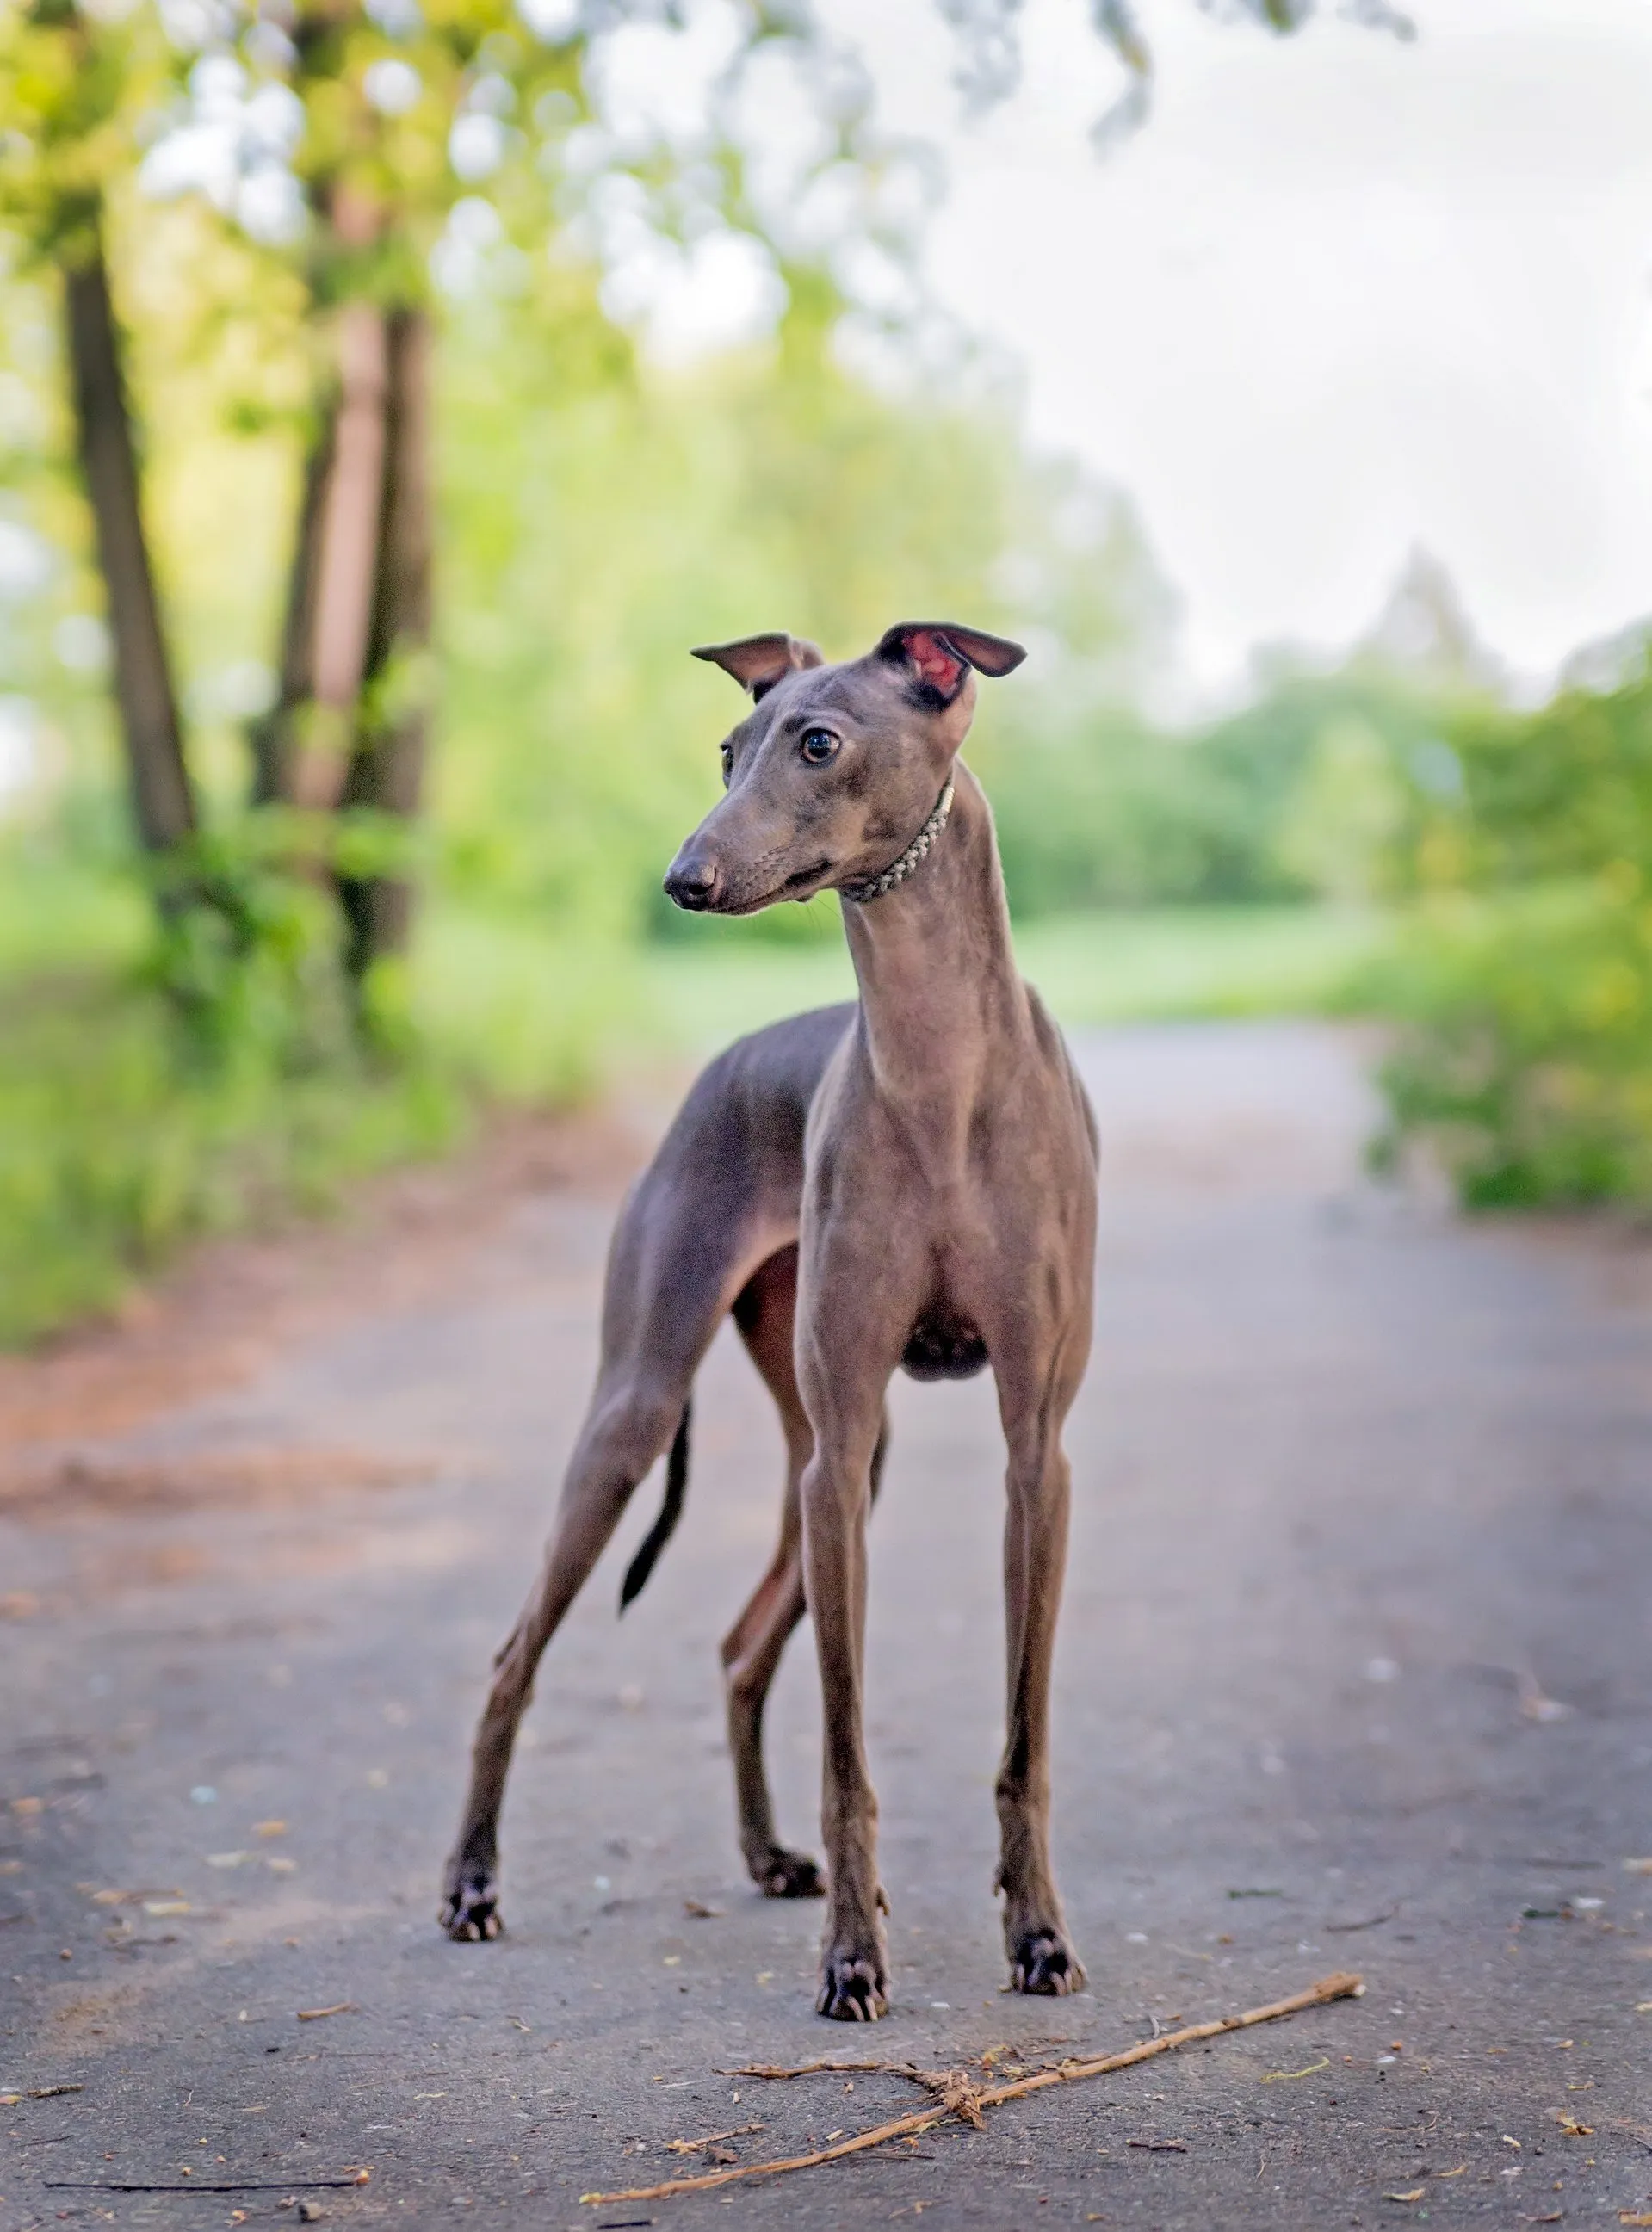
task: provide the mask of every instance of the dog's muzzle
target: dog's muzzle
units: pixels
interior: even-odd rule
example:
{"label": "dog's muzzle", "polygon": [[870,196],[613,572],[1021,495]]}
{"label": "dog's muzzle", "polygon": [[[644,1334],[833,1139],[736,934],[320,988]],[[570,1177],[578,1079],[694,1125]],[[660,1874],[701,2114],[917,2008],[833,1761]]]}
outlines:
{"label": "dog's muzzle", "polygon": [[717,864],[705,855],[686,851],[676,858],[664,879],[664,889],[674,905],[690,912],[706,911],[713,905],[722,880]]}

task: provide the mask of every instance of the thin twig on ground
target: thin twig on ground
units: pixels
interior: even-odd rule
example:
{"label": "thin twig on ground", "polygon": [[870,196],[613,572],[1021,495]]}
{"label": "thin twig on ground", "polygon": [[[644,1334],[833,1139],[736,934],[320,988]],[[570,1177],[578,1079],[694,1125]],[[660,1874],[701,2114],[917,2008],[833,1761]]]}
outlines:
{"label": "thin twig on ground", "polygon": [[751,2064],[727,2069],[719,2068],[717,2074],[781,2080],[822,2073],[886,2073],[911,2074],[914,2066],[908,2062],[893,2062],[883,2060],[860,2060],[851,2061],[818,2060],[791,2067],[769,2064]]}
{"label": "thin twig on ground", "polygon": [[[978,2088],[966,2073],[960,2069],[931,2070],[909,2061],[864,2060],[855,2062],[823,2061],[791,2067],[776,2065],[751,2065],[736,2071],[721,2071],[718,2073],[784,2080],[823,2073],[881,2073],[897,2076],[918,2085],[979,2129]],[[680,2142],[667,2143],[673,2151],[680,2151]]]}
{"label": "thin twig on ground", "polygon": [[751,2121],[745,2125],[693,2139],[680,2138],[667,2142],[668,2151],[681,2154],[693,2153],[732,2138],[757,2132],[764,2127],[760,2121]]}
{"label": "thin twig on ground", "polygon": [[[956,2114],[977,2123],[983,2110],[1049,2088],[1115,2072],[1175,2048],[1361,1995],[1365,1988],[1357,1974],[1338,1973],[1323,1978],[1301,1992],[1268,2005],[1183,2028],[1105,2057],[1073,2060],[990,2090],[978,2090],[961,2071],[948,2073],[957,2081],[933,2105],[810,2152],[768,2163],[715,2170],[640,2189],[584,2194],[581,2202],[595,2205],[667,2199],[680,2192],[706,2190],[737,2181],[786,2174],[841,2159],[892,2140],[917,2135]],[[777,2068],[774,2074],[780,2079],[803,2073]],[[868,2066],[839,2063],[840,2070]]]}
{"label": "thin twig on ground", "polygon": [[367,2183],[370,2173],[364,2169],[337,2177],[289,2178],[275,2181],[206,2181],[193,2178],[166,2183],[114,2180],[42,2180],[44,2186],[59,2190],[92,2190],[120,2193],[232,2193],[345,2189]]}

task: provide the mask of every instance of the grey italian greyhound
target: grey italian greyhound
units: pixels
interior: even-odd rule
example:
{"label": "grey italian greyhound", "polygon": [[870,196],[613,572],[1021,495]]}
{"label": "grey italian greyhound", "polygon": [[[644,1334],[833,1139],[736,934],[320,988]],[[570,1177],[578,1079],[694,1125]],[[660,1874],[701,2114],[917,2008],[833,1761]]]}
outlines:
{"label": "grey italian greyhound", "polygon": [[[1025,657],[1018,645],[948,623],[892,627],[868,656],[829,665],[813,645],[778,633],[697,651],[745,685],[756,704],[721,745],[725,795],[680,849],[664,886],[680,907],[735,916],[836,888],[859,985],[859,1002],[805,1014],[741,1040],[704,1072],[619,1217],[608,1266],[598,1381],[572,1456],[541,1573],[499,1658],[475,1744],[465,1822],[448,1869],[442,1924],[458,1940],[498,1934],[498,1824],[512,1746],[540,1657],[652,1464],[668,1450],[665,1508],[626,1574],[621,1606],[637,1593],[675,1522],[686,1483],[690,1386],[719,1325],[730,1312],[780,1412],[789,1460],[779,1540],[771,1566],[721,1646],[743,1853],[756,1883],[771,1897],[827,1896],[817,2011],[862,2021],[887,2013],[889,1969],[862,1716],[868,1521],[886,1446],[885,1390],[897,1366],[919,1379],[965,1378],[992,1364],[1008,1453],[1005,1563],[1009,1726],[997,1783],[1005,1940],[1016,1990],[1062,1995],[1083,1984],[1049,1856],[1050,1686],[1070,1498],[1062,1434],[1090,1347],[1096,1205],[1095,1122],[1060,1034],[1016,969],[991,809],[958,754],[973,716],[977,675],[1005,676]],[[823,1828],[826,1869],[777,1840],[760,1747],[764,1700],[787,1639],[806,1609],[812,1617],[824,1703]]]}

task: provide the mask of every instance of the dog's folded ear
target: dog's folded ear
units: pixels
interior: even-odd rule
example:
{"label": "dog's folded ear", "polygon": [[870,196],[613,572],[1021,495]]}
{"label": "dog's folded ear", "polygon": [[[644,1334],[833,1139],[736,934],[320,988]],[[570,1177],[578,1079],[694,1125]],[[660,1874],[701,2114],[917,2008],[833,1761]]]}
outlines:
{"label": "dog's folded ear", "polygon": [[1027,655],[1022,646],[983,632],[947,623],[901,623],[888,630],[877,646],[876,656],[894,663],[905,663],[946,702],[957,696],[968,667],[993,678],[1008,674],[1022,663]]}
{"label": "dog's folded ear", "polygon": [[770,633],[723,645],[696,647],[691,655],[718,665],[748,690],[756,701],[789,672],[824,665],[823,655],[814,643],[781,633]]}

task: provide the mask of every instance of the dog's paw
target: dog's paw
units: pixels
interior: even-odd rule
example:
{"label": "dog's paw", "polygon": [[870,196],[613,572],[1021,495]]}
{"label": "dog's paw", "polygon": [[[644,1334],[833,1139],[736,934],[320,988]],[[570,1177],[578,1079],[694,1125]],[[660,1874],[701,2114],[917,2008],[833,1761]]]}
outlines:
{"label": "dog's paw", "polygon": [[440,1926],[453,1942],[470,1943],[495,1940],[503,1933],[504,1925],[498,1905],[498,1883],[493,1872],[466,1870],[451,1879],[439,1917]]}
{"label": "dog's paw", "polygon": [[837,2021],[867,2022],[876,2021],[888,2013],[888,1981],[882,1963],[875,1958],[829,1956],[823,1961],[821,1986],[816,2002],[816,2013]]}
{"label": "dog's paw", "polygon": [[749,1863],[753,1880],[766,1898],[790,1899],[823,1897],[825,1886],[823,1876],[818,1864],[809,1855],[776,1846]]}
{"label": "dog's paw", "polygon": [[1060,1931],[1044,1928],[1026,1932],[1018,1942],[1011,1958],[1011,1989],[1032,1995],[1065,1995],[1083,1989],[1086,1974],[1076,1952]]}

